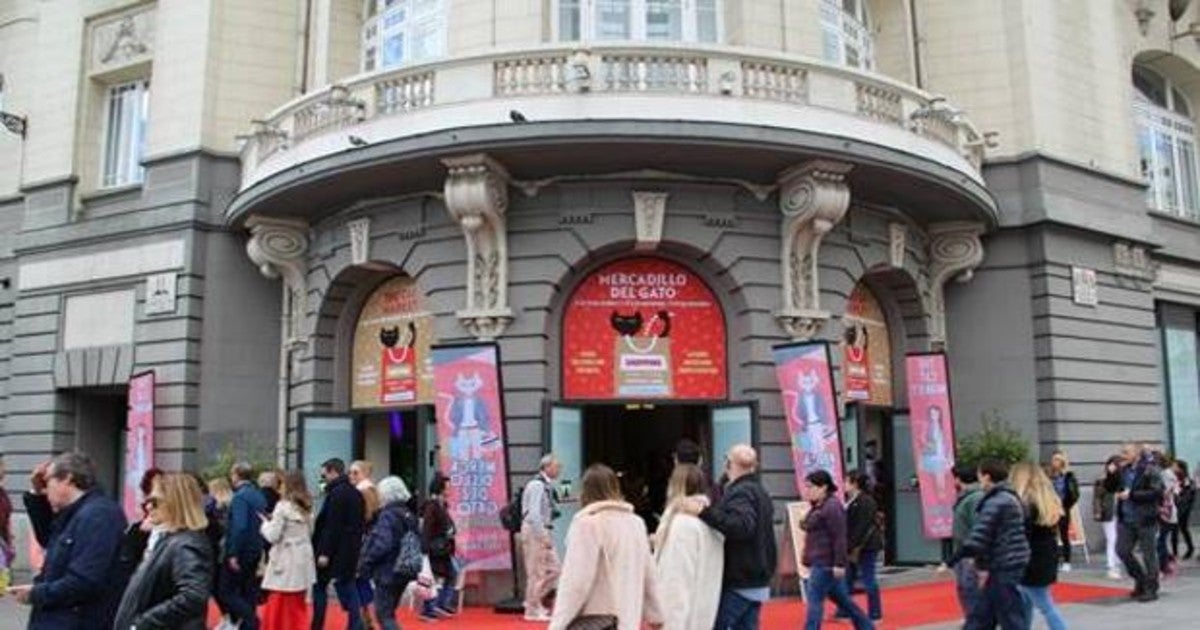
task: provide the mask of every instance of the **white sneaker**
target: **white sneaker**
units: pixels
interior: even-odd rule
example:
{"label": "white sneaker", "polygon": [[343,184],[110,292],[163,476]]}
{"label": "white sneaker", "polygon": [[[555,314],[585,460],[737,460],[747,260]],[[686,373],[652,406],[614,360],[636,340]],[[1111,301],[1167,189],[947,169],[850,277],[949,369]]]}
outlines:
{"label": "white sneaker", "polygon": [[552,619],[549,613],[544,607],[538,607],[531,610],[527,609],[524,615],[524,620],[534,622],[548,622]]}
{"label": "white sneaker", "polygon": [[1116,569],[1110,569],[1107,573],[1107,578],[1114,580],[1122,580],[1123,577],[1120,571]]}
{"label": "white sneaker", "polygon": [[1064,563],[1060,565],[1060,571],[1066,573],[1068,573],[1072,571],[1072,567],[1070,563]]}

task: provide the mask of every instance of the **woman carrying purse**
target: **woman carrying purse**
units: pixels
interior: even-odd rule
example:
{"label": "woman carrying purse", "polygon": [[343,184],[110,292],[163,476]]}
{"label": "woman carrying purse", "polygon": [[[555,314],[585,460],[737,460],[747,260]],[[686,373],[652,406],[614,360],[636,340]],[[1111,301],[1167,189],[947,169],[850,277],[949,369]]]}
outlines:
{"label": "woman carrying purse", "polygon": [[425,600],[419,618],[426,621],[453,616],[455,612],[455,605],[457,569],[454,559],[455,545],[454,537],[455,525],[447,509],[444,497],[448,480],[442,472],[436,471],[429,487],[430,496],[422,511],[422,539],[425,553],[428,555],[432,572],[435,577],[443,581],[436,598]]}

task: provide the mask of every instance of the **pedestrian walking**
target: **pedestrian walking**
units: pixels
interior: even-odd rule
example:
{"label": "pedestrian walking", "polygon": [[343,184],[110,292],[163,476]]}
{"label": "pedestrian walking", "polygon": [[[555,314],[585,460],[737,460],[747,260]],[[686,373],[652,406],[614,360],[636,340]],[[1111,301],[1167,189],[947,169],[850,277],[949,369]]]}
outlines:
{"label": "pedestrian walking", "polygon": [[864,612],[852,600],[846,587],[847,545],[847,528],[845,511],[835,494],[837,488],[828,472],[824,470],[817,470],[807,474],[804,494],[811,508],[802,525],[806,537],[802,563],[811,571],[805,584],[807,605],[805,630],[818,630],[822,625],[825,598],[831,598],[852,622],[856,630],[873,630],[874,625]]}
{"label": "pedestrian walking", "polygon": [[4,458],[0,454],[0,588],[0,592],[8,587],[10,576],[10,571],[16,556],[15,542],[11,526],[11,518],[13,511],[12,504],[4,484],[6,473]]}
{"label": "pedestrian walking", "polygon": [[980,499],[975,523],[959,551],[952,560],[952,566],[969,558],[973,561],[982,586],[979,596],[966,617],[964,630],[992,629],[998,625],[1005,630],[1027,630],[1031,621],[1018,587],[1030,558],[1030,548],[1025,533],[1023,503],[1006,482],[1008,475],[1008,464],[999,460],[984,460],[976,471],[984,494]]}
{"label": "pedestrian walking", "polygon": [[113,625],[114,630],[204,630],[214,562],[211,546],[205,534],[207,520],[204,514],[200,487],[191,475],[171,473],[155,476],[146,500],[149,510],[147,518],[153,525],[144,558],[128,582]]}
{"label": "pedestrian walking", "polygon": [[721,599],[715,627],[720,630],[757,629],[762,605],[770,597],[770,583],[776,569],[777,551],[773,521],[774,505],[757,475],[758,463],[757,452],[747,444],[737,444],[727,452],[725,470],[728,481],[721,499],[716,505],[708,506],[695,498],[680,501],[679,511],[697,516],[704,522],[725,536],[724,550],[725,557]]}
{"label": "pedestrian walking", "polygon": [[453,616],[456,612],[456,592],[455,585],[458,571],[455,561],[455,524],[447,508],[445,495],[449,480],[440,470],[435,472],[428,489],[430,495],[423,508],[422,515],[422,533],[423,551],[428,555],[433,576],[442,582],[437,597],[424,602],[420,615],[421,620],[431,620]]}
{"label": "pedestrian walking", "polygon": [[[954,470],[957,495],[954,507],[952,544],[953,548],[953,555],[959,555],[976,521],[978,504],[983,495],[977,480],[976,468],[965,465],[957,465]],[[974,561],[968,558],[953,564],[957,597],[964,616],[968,616],[980,596],[980,583]]]}
{"label": "pedestrian walking", "polygon": [[[1159,585],[1156,537],[1158,529],[1159,509],[1163,499],[1163,484],[1162,477],[1152,453],[1139,444],[1130,443],[1122,447],[1121,490],[1117,493],[1119,519],[1117,552],[1125,566],[1128,575],[1135,580],[1135,587],[1130,596],[1141,602],[1157,601]],[[1135,549],[1141,551],[1142,561],[1135,556]]]}
{"label": "pedestrian walking", "polygon": [[206,517],[209,521],[209,526],[206,532],[213,547],[216,567],[211,577],[212,583],[213,600],[221,616],[216,628],[220,630],[226,630],[232,626],[219,587],[219,583],[223,561],[224,538],[228,527],[229,504],[232,499],[232,488],[227,479],[222,477],[204,481],[203,486],[206,490],[204,508]]}
{"label": "pedestrian walking", "polygon": [[[352,462],[348,470],[349,481],[363,495],[364,503],[364,532],[370,531],[380,507],[380,498],[372,477],[373,471],[373,464],[367,460],[357,460]],[[356,582],[364,627],[369,630],[373,627],[372,618],[370,612],[374,597],[374,592],[370,579],[359,577]]]}
{"label": "pedestrian walking", "polygon": [[1011,476],[1013,489],[1022,500],[1026,509],[1025,516],[1025,533],[1030,547],[1030,559],[1020,583],[1020,587],[1028,619],[1032,622],[1032,609],[1036,607],[1044,617],[1050,630],[1065,630],[1066,625],[1055,605],[1050,592],[1050,585],[1057,581],[1058,566],[1056,559],[1058,529],[1064,510],[1058,490],[1044,472],[1032,463],[1024,462],[1014,465]]}
{"label": "pedestrian walking", "polygon": [[1077,478],[1069,467],[1069,460],[1063,450],[1055,450],[1052,454],[1050,464],[1047,471],[1056,494],[1059,498],[1064,511],[1061,522],[1056,525],[1059,536],[1062,561],[1061,570],[1069,573],[1072,569],[1071,565],[1072,549],[1069,535],[1071,516],[1071,511],[1078,501],[1080,495]]}
{"label": "pedestrian walking", "polygon": [[313,499],[309,492],[303,470],[289,470],[283,476],[280,497],[269,517],[264,517],[259,530],[261,535],[270,546],[262,587],[267,595],[262,614],[263,630],[293,630],[308,627],[312,621],[305,596],[316,580],[315,559],[311,538],[313,531]]}
{"label": "pedestrian walking", "polygon": [[263,514],[268,517],[271,515],[282,495],[283,473],[276,470],[265,470],[259,473],[257,480],[258,487],[264,498],[265,508],[264,506]]}
{"label": "pedestrian walking", "polygon": [[361,630],[363,623],[361,605],[356,584],[356,576],[365,520],[364,496],[348,481],[344,460],[332,458],[321,464],[321,475],[325,482],[325,497],[315,522],[313,545],[316,556],[317,580],[313,588],[313,630],[323,630],[328,599],[328,588],[332,582],[338,601],[348,615],[347,629]]}
{"label": "pedestrian walking", "polygon": [[243,461],[232,464],[229,474],[230,482],[234,490],[229,509],[229,523],[223,546],[223,559],[217,584],[223,604],[232,624],[239,625],[244,630],[256,630],[258,626],[257,608],[259,601],[259,590],[256,572],[262,556],[263,540],[259,532],[260,516],[265,510],[265,498],[252,481],[253,469],[249,463]]}
{"label": "pedestrian walking", "polygon": [[[876,565],[878,554],[884,547],[877,517],[877,506],[874,499],[868,492],[869,480],[865,473],[851,471],[846,476],[846,494],[848,501],[845,511],[846,515],[847,561],[845,573],[846,592],[852,595],[856,582],[860,579],[866,592],[869,618],[874,621],[882,619],[882,599],[876,575]],[[850,612],[839,607],[836,618],[850,618]]]}
{"label": "pedestrian walking", "polygon": [[[1196,495],[1196,484],[1190,473],[1187,461],[1176,459],[1173,464],[1176,477],[1179,483],[1179,490],[1176,496],[1177,516],[1177,526],[1171,536],[1172,555],[1187,561],[1194,555],[1194,547],[1190,529],[1190,518]],[[1186,551],[1181,557],[1178,552],[1180,534],[1183,538],[1186,546]]]}
{"label": "pedestrian walking", "polygon": [[581,481],[581,509],[572,520],[568,532],[565,556],[549,630],[564,630],[586,618],[598,628],[610,628],[614,630],[638,630],[643,622],[656,629],[662,628],[663,616],[656,589],[655,574],[644,521],[634,513],[634,507],[623,499],[617,474],[603,463],[588,467]]}
{"label": "pedestrian walking", "polygon": [[1156,549],[1159,561],[1159,573],[1165,577],[1171,577],[1175,575],[1176,567],[1175,557],[1168,544],[1172,535],[1176,535],[1178,520],[1177,498],[1180,491],[1180,484],[1174,470],[1173,464],[1161,451],[1156,451],[1154,455],[1163,480],[1163,496],[1159,506],[1159,530],[1156,540]]}
{"label": "pedestrian walking", "polygon": [[678,630],[709,629],[713,627],[719,606],[724,565],[724,536],[706,525],[698,517],[679,511],[679,502],[692,498],[709,503],[707,481],[699,466],[687,463],[677,464],[668,482],[667,504],[662,519],[654,537],[654,551],[661,608],[664,616],[663,630]]}
{"label": "pedestrian walking", "polygon": [[546,600],[547,596],[553,591],[560,572],[559,560],[554,547],[553,534],[554,523],[557,513],[553,484],[559,473],[560,465],[554,454],[546,454],[540,461],[538,474],[525,485],[522,494],[522,522],[520,535],[526,574],[525,589],[524,616],[527,621],[548,621],[550,617]]}
{"label": "pedestrian walking", "polygon": [[1093,519],[1101,524],[1105,540],[1107,574],[1109,579],[1119,580],[1123,577],[1120,568],[1120,559],[1117,553],[1117,526],[1116,493],[1120,491],[1121,484],[1120,477],[1121,457],[1115,454],[1106,461],[1103,473],[1093,482]]}
{"label": "pedestrian walking", "polygon": [[[400,630],[396,618],[396,609],[405,588],[417,575],[399,575],[395,569],[398,556],[402,553],[402,546],[407,534],[412,534],[414,541],[419,535],[419,524],[416,516],[407,505],[411,495],[403,480],[395,476],[388,476],[381,480],[377,486],[381,507],[371,529],[364,540],[358,571],[360,577],[373,580],[376,588],[374,602],[375,614],[383,630]],[[418,548],[409,551],[419,552]]]}
{"label": "pedestrian walking", "polygon": [[68,452],[36,467],[31,476],[31,490],[23,495],[23,500],[30,525],[38,543],[45,551],[42,567],[32,584],[10,587],[9,592],[19,603],[32,606],[28,624],[29,630],[80,630],[111,627],[124,585],[120,580],[119,547],[126,520],[120,508],[97,487],[95,468],[90,458],[80,452]]}
{"label": "pedestrian walking", "polygon": [[[142,514],[142,518],[135,522],[129,524],[122,538],[121,549],[119,554],[120,570],[120,583],[126,583],[136,570],[143,559],[150,534],[154,526],[153,522],[149,517],[150,507],[148,502],[144,500],[140,507]],[[164,472],[157,468],[150,468],[144,472],[139,482],[139,489],[144,499],[149,497],[153,489],[153,481]]]}
{"label": "pedestrian walking", "polygon": [[688,438],[683,438],[677,444],[673,454],[673,462],[675,466],[682,464],[695,465],[702,475],[705,486],[705,494],[709,500],[709,504],[713,505],[719,502],[723,489],[721,484],[714,480],[710,471],[705,465],[704,458],[699,445],[694,441]]}

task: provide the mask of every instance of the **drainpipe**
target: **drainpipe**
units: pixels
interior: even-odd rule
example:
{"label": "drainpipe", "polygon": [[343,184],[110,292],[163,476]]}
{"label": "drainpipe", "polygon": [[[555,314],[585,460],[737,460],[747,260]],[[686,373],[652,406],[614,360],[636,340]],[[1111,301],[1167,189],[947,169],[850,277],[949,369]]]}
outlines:
{"label": "drainpipe", "polygon": [[908,0],[908,6],[910,21],[910,33],[912,44],[914,76],[915,85],[920,89],[924,89],[924,81],[922,64],[921,60],[922,54],[919,21],[917,9],[917,0]]}
{"label": "drainpipe", "polygon": [[299,36],[300,42],[297,67],[297,75],[294,79],[294,87],[297,95],[304,95],[307,91],[309,64],[309,50],[311,37],[312,23],[311,17],[313,8],[313,0],[298,0],[303,7],[303,13],[300,17],[300,23]]}
{"label": "drainpipe", "polygon": [[291,320],[292,303],[290,290],[286,282],[281,282],[282,298],[281,304],[279,370],[277,426],[277,463],[280,469],[287,469],[287,439],[290,398]]}

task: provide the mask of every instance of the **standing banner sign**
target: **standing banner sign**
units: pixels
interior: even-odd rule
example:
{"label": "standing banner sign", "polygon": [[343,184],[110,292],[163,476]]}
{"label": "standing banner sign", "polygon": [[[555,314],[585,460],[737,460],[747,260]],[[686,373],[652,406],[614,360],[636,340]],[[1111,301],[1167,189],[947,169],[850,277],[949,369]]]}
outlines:
{"label": "standing banner sign", "polygon": [[141,520],[142,516],[141,504],[143,500],[139,486],[144,473],[154,465],[154,401],[155,379],[154,371],[150,371],[132,377],[128,382],[126,440],[122,505],[127,518],[131,522]]}
{"label": "standing banner sign", "polygon": [[772,348],[791,441],[793,462],[798,490],[802,493],[806,484],[805,477],[812,471],[822,469],[828,471],[838,486],[840,498],[843,474],[840,438],[828,344],[821,342],[804,342],[776,346]]}
{"label": "standing banner sign", "polygon": [[924,534],[926,538],[935,539],[950,538],[953,534],[953,510],[956,499],[953,471],[955,456],[954,428],[945,353],[909,354],[906,358],[907,391],[910,410],[913,455],[917,468],[922,508]]}
{"label": "standing banner sign", "polygon": [[440,452],[439,468],[449,479],[447,494],[448,508],[456,524],[456,551],[469,570],[506,570],[511,568],[508,531],[499,522],[499,512],[508,499],[507,472],[499,349],[495,343],[432,347],[432,351],[438,443],[444,446]]}

